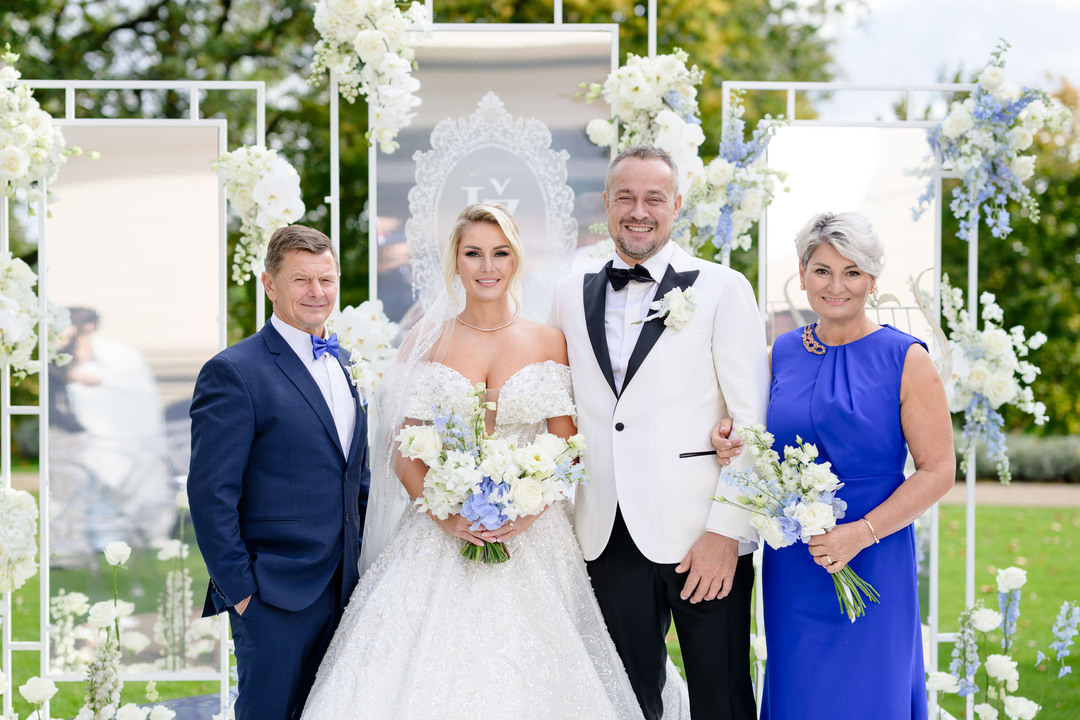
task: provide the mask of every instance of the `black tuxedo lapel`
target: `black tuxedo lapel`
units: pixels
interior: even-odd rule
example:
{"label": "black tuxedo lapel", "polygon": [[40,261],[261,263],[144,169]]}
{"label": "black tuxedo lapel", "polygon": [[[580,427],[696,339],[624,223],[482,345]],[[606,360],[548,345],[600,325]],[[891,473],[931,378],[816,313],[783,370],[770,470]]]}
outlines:
{"label": "black tuxedo lapel", "polygon": [[585,274],[583,280],[583,302],[587,329],[596,360],[613,393],[618,396],[615,384],[605,329],[605,315],[607,280],[606,269],[612,265],[611,261],[598,273]]}
{"label": "black tuxedo lapel", "polygon": [[335,422],[321,391],[307,368],[281,335],[273,327],[268,321],[261,332],[269,351],[276,356],[275,363],[292,383],[317,415],[339,452],[344,456]]}
{"label": "black tuxedo lapel", "polygon": [[[658,340],[666,327],[662,318],[657,318],[643,323],[640,335],[628,362],[627,371],[623,383],[623,389],[625,389],[646,357]],[[653,301],[657,300],[673,289],[678,288],[684,290],[694,284],[700,271],[694,270],[679,273],[669,264],[666,271],[653,297]]]}

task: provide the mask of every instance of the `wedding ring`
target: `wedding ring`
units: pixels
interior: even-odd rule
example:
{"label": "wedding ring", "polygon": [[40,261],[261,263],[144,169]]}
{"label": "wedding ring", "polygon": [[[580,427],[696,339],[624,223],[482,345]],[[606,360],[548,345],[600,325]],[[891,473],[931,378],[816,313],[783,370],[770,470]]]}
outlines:
{"label": "wedding ring", "polygon": [[826,555],[825,558],[827,562],[827,565],[831,565],[836,563],[835,562],[829,555]]}
{"label": "wedding ring", "polygon": [[515,526],[513,521],[512,520],[509,524],[509,527],[511,531],[513,531]]}

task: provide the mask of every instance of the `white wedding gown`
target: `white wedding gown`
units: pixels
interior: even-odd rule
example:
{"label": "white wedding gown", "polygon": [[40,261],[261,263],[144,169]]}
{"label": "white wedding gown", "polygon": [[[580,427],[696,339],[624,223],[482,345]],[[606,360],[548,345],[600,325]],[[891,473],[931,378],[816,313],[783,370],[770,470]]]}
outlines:
{"label": "white wedding gown", "polygon": [[[531,527],[507,543],[511,558],[503,564],[482,564],[460,556],[463,540],[447,535],[429,516],[410,506],[385,550],[359,582],[320,668],[302,717],[308,720],[408,719],[504,717],[516,720],[623,719],[643,717],[595,600],[571,521],[572,506],[563,500],[548,508]],[[547,418],[575,414],[568,368],[553,361],[526,365],[509,378],[499,392],[495,428],[498,436],[526,444],[546,429]],[[428,422],[434,418],[436,402],[463,413],[473,385],[453,368],[428,362],[411,390],[407,416]],[[683,684],[670,662],[665,718],[689,717]]]}

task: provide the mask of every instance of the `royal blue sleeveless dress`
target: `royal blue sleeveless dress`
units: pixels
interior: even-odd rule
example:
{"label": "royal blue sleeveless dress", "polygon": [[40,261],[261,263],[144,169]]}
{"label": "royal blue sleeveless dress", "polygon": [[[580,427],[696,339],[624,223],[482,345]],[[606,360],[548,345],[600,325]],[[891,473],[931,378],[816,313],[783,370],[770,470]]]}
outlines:
{"label": "royal blue sleeveless dress", "polygon": [[[913,529],[910,525],[860,552],[849,564],[856,573],[879,591],[880,604],[867,603],[866,614],[852,623],[840,609],[830,574],[814,562],[805,543],[798,542],[779,551],[765,546],[762,573],[767,657],[761,716],[764,720],[926,720],[927,708]],[[840,523],[856,522],[891,495],[905,479],[906,442],[900,424],[900,386],[907,351],[917,339],[888,325],[860,339],[842,346],[828,346],[824,355],[813,354],[804,347],[801,327],[778,338],[772,352],[772,382],[767,424],[778,452],[796,444],[796,436],[819,447],[819,461],[829,461],[844,486],[836,494],[847,502],[847,513]]]}

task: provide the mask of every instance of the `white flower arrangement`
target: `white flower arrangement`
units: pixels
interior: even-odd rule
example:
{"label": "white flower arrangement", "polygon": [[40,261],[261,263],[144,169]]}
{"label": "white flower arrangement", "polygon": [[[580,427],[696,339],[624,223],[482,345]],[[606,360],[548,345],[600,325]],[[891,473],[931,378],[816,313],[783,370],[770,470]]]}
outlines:
{"label": "white flower arrangement", "polygon": [[30,493],[10,488],[0,488],[0,592],[10,592],[23,586],[37,571],[36,555],[38,549],[36,540],[38,512],[37,503]]}
{"label": "white flower arrangement", "polygon": [[297,171],[274,150],[259,146],[242,146],[233,151],[225,153],[212,163],[212,168],[218,172],[226,191],[228,201],[241,220],[241,237],[236,246],[233,261],[233,279],[242,285],[247,278],[261,270],[267,243],[275,229],[297,222],[305,212]]}
{"label": "white flower arrangement", "polygon": [[[32,357],[38,343],[37,329],[41,318],[37,293],[34,288],[37,283],[37,276],[24,261],[8,252],[0,254],[0,364],[8,363],[14,376],[19,379],[39,371],[39,365]],[[49,361],[62,366],[71,360],[71,356],[58,351],[65,334],[71,323],[67,308],[56,306],[49,302],[46,308],[45,324],[47,328]]]}
{"label": "white flower arrangement", "polygon": [[681,330],[689,324],[696,306],[696,291],[692,286],[685,289],[674,288],[665,294],[662,298],[651,303],[650,307],[654,312],[642,320],[632,324],[639,324],[653,320],[662,318],[666,327],[670,327],[675,330]]}
{"label": "white flower arrangement", "polygon": [[19,189],[27,191],[31,206],[42,199],[38,187],[41,180],[54,181],[67,156],[80,154],[81,150],[76,147],[67,148],[60,128],[54,124],[52,118],[33,97],[32,90],[20,80],[21,74],[14,66],[20,57],[8,48],[0,55],[0,178],[3,182],[5,194],[12,198]]}
{"label": "white flower arrangement", "polygon": [[964,306],[962,290],[950,286],[949,279],[945,274],[941,285],[942,315],[946,325],[951,356],[951,377],[945,378],[946,391],[952,413],[964,412],[964,425],[960,446],[962,465],[965,470],[969,452],[981,440],[987,444],[988,456],[994,461],[1001,481],[1007,483],[1011,478],[1007,448],[1000,408],[1004,405],[1011,405],[1034,416],[1034,423],[1041,425],[1047,420],[1045,404],[1035,400],[1031,384],[1040,372],[1040,368],[1023,358],[1046,342],[1046,336],[1039,331],[1026,338],[1024,326],[1015,326],[1007,331],[1002,328],[1003,313],[992,293],[983,293],[980,299],[983,330],[969,326],[969,315]]}
{"label": "white flower arrangement", "polygon": [[[566,440],[548,433],[541,434],[529,445],[521,447],[485,433],[485,411],[494,408],[494,404],[482,402],[487,388],[480,382],[472,392],[471,411],[464,417],[438,408],[434,424],[406,426],[396,438],[403,457],[421,460],[429,467],[424,479],[424,492],[415,504],[441,520],[458,513],[471,522],[473,531],[482,527],[492,530],[523,516],[536,514],[555,501],[568,497],[573,484],[588,480],[583,464],[575,464],[585,450],[584,438],[578,434]],[[485,543],[483,548],[465,542],[461,552],[464,557],[480,562],[501,563],[510,558],[503,543]]]}
{"label": "white flower arrangement", "polygon": [[686,123],[700,125],[696,86],[702,82],[705,73],[695,65],[687,67],[688,54],[677,47],[672,53],[651,58],[628,54],[626,63],[608,76],[603,84],[582,84],[587,102],[593,102],[602,97],[611,106],[612,120],[594,119],[587,124],[586,132],[590,141],[602,147],[616,146],[619,151],[638,144],[654,145],[660,128],[657,123],[658,117],[665,109]]}
{"label": "white flower arrangement", "polygon": [[[1018,94],[1011,91],[1005,82],[1004,55],[1009,46],[1003,39],[978,77],[974,92],[968,98],[953,103],[946,117],[927,133],[932,151],[940,155],[943,170],[960,173],[962,182],[953,189],[950,210],[959,223],[961,238],[968,240],[975,236],[980,218],[985,220],[994,238],[1006,238],[1011,232],[1009,202],[1016,202],[1035,221],[1039,215],[1038,205],[1025,183],[1034,174],[1035,156],[1022,154],[1032,145],[1034,135],[1045,126],[1054,131],[1069,117],[1068,110],[1041,90],[1026,88]],[[934,198],[934,183],[932,179],[912,212],[916,220],[928,209]],[[922,168],[920,174],[929,174],[929,168]]]}
{"label": "white flower arrangement", "polygon": [[613,120],[593,119],[585,128],[590,141],[605,148],[616,144],[619,151],[636,144],[656,145],[669,152],[680,171],[679,185],[683,199],[682,210],[673,230],[673,238],[691,254],[702,256],[710,242],[716,250],[708,254],[724,258],[733,246],[748,249],[753,242],[748,230],[776,196],[777,180],[782,184],[787,174],[769,168],[764,155],[770,141],[784,121],[765,116],[748,141],[744,138],[744,109],[740,95],[732,95],[718,156],[706,166],[698,154],[705,138],[698,115],[697,88],[705,74],[695,66],[687,68],[688,55],[678,48],[671,54],[649,59],[630,55],[626,64],[600,84],[590,85],[585,97],[590,102],[602,96],[612,108]]}
{"label": "white flower arrangement", "polygon": [[[720,479],[737,493],[736,500],[720,497],[714,499],[752,512],[750,522],[770,548],[780,549],[801,541],[808,544],[812,537],[829,532],[846,513],[847,503],[835,495],[843,485],[832,471],[830,462],[819,463],[817,447],[798,438],[798,447],[785,447],[783,461],[772,447],[775,437],[758,423],[737,428],[734,435],[743,441],[753,461],[753,469],[737,471],[729,466],[723,468]],[[878,593],[872,586],[857,575],[848,564],[839,572],[831,574],[841,610],[852,622],[864,615],[866,606],[862,596],[874,603],[878,602]]]}
{"label": "white flower arrangement", "polygon": [[[693,170],[684,185],[682,211],[673,231],[673,237],[692,254],[701,255],[711,243],[718,258],[726,256],[733,247],[748,250],[752,245],[751,229],[774,199],[778,189],[782,189],[787,173],[768,167],[766,153],[770,140],[787,121],[766,115],[754,130],[748,140],[744,138],[744,108],[740,94],[732,93],[717,157],[705,166],[696,158],[676,159],[681,169],[685,161]],[[657,142],[672,153],[673,147]]]}
{"label": "white flower arrangement", "polygon": [[425,6],[413,1],[403,13],[393,0],[320,0],[315,5],[314,24],[321,38],[316,44],[309,83],[318,84],[322,71],[337,70],[339,93],[350,103],[362,94],[368,102],[371,129],[369,139],[377,142],[384,153],[392,153],[399,147],[395,139],[401,129],[408,126],[421,100],[416,96],[420,84],[411,74],[415,53],[410,41],[410,31],[426,31],[431,26]]}
{"label": "white flower arrangement", "polygon": [[[975,696],[982,690],[984,701],[973,706],[980,720],[996,720],[1005,717],[1015,720],[1033,720],[1041,709],[1037,702],[1015,694],[1020,688],[1019,663],[1008,654],[1015,643],[1021,589],[1026,582],[1026,572],[1016,566],[997,571],[997,581],[1000,612],[983,607],[982,599],[961,614],[958,639],[953,650],[949,673],[931,673],[927,682],[928,690],[956,694],[962,697]],[[1072,671],[1064,662],[1076,635],[1076,626],[1080,619],[1074,603],[1064,602],[1052,631],[1056,641],[1050,645],[1061,665],[1058,679]],[[1003,652],[988,654],[984,660],[980,657],[977,633],[982,634],[984,643],[989,639],[989,634],[1001,630]],[[985,668],[986,688],[977,685],[980,664]],[[1036,667],[1050,661],[1039,650]]]}
{"label": "white flower arrangement", "polygon": [[350,353],[349,375],[365,407],[371,401],[384,372],[388,368],[396,353],[395,342],[400,327],[385,315],[382,302],[378,300],[368,300],[355,307],[349,306],[333,314],[328,321],[329,329],[338,335],[339,345]]}

